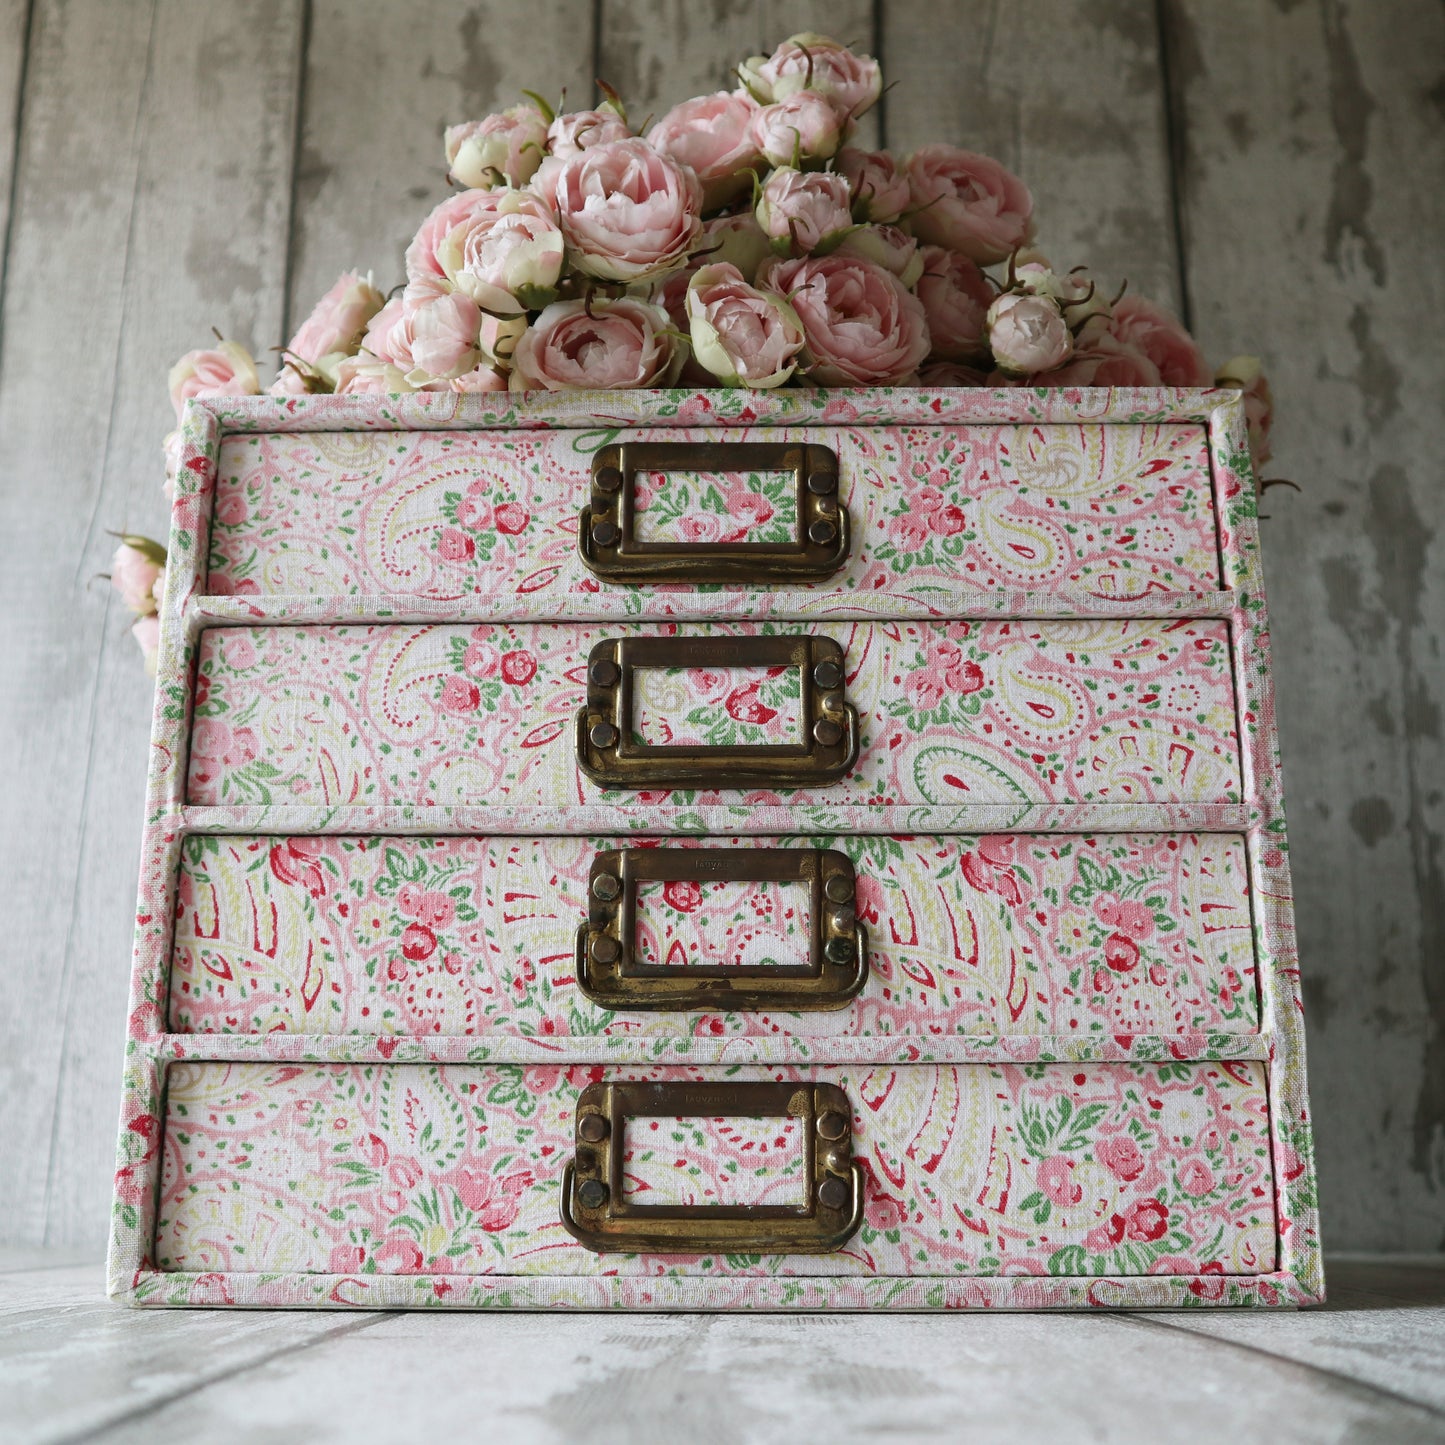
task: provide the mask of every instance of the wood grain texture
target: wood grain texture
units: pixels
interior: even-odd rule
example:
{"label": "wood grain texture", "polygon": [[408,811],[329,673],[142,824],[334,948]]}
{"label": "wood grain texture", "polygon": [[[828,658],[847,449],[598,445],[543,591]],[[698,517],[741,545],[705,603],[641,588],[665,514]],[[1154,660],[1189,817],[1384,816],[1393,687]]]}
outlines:
{"label": "wood grain texture", "polygon": [[1445,427],[1445,361],[1433,322],[1445,309],[1441,256],[1445,201],[1431,178],[1445,173],[1445,131],[1440,116],[1445,17],[1437,6],[1368,3],[1260,7],[1247,0],[1189,0],[1167,6],[1180,127],[1185,248],[1198,332],[1210,354],[1259,349],[1275,382],[1278,473],[1298,479],[1304,494],[1271,493],[1264,542],[1272,611],[1276,689],[1291,808],[1294,883],[1311,1047],[1311,1092],[1318,1133],[1326,1240],[1360,1248],[1437,1248],[1445,1236],[1445,815],[1441,639],[1445,634],[1445,495],[1435,441]]}
{"label": "wood grain texture", "polygon": [[5,243],[8,238],[11,195],[20,124],[21,92],[24,75],[31,4],[29,0],[0,0],[0,295],[3,291],[5,263]]}
{"label": "wood grain texture", "polygon": [[289,314],[293,328],[344,268],[371,269],[383,291],[404,280],[402,253],[426,213],[448,193],[442,144],[443,128],[521,102],[524,87],[555,101],[564,88],[574,105],[590,104],[593,96],[593,6],[590,0],[493,0],[489,3],[398,5],[389,0],[314,0],[307,51],[304,113],[297,178]]}
{"label": "wood grain texture", "polygon": [[[58,876],[20,901],[27,937],[36,939],[31,963],[50,972],[51,1052],[35,1076],[28,1111],[47,1134],[44,1200],[27,1193],[25,1210],[52,1243],[95,1239],[106,1214],[119,1050],[109,1044],[124,1013],[128,985],[118,961],[128,952],[139,853],[132,840],[141,813],[151,692],[120,604],[94,574],[106,568],[114,543],[105,528],[126,528],[164,537],[167,517],[157,440],[173,422],[162,382],[168,365],[190,345],[203,344],[210,324],[261,353],[281,335],[301,17],[300,0],[260,0],[215,7],[160,0],[134,72],[127,204],[120,208],[112,328],[106,342],[110,373],[92,378],[98,429],[85,439],[89,486],[75,514],[63,582],[84,590],[85,626],[65,638],[67,648],[85,648],[79,670],[91,692],[62,742],[41,728],[33,742],[48,754],[26,781],[65,796],[84,783],[64,848],[48,860]],[[70,422],[41,371],[32,405],[49,428],[31,461],[61,473],[75,463],[65,452]],[[87,290],[66,286],[35,323],[61,337],[86,330]],[[77,226],[69,266],[83,273],[93,261],[94,238]],[[12,319],[6,358],[46,340]],[[56,200],[38,190],[25,196],[26,215]],[[25,836],[9,843],[31,851],[22,868],[46,861]],[[25,382],[10,376],[5,403],[22,400]],[[54,73],[43,66],[33,79],[43,87]],[[77,620],[56,609],[62,627]]]}
{"label": "wood grain texture", "polygon": [[1021,9],[993,0],[962,0],[942,6],[933,0],[887,0],[882,41],[886,80],[897,83],[885,98],[886,143],[900,155],[935,140],[992,154],[1023,177],[1035,196],[1039,245],[1063,269],[1086,263],[1111,292],[1127,279],[1131,289],[1178,312],[1180,303],[1166,104],[1155,0],[1094,0]]}
{"label": "wood grain texture", "polygon": [[[876,56],[878,43],[871,0],[696,0],[600,0],[599,74],[623,95],[635,124],[641,125],[648,115],[659,116],[683,99],[738,85],[734,67],[747,56],[770,53],[781,40],[802,32],[822,33]],[[852,144],[873,148],[881,142],[877,108],[862,118]]]}

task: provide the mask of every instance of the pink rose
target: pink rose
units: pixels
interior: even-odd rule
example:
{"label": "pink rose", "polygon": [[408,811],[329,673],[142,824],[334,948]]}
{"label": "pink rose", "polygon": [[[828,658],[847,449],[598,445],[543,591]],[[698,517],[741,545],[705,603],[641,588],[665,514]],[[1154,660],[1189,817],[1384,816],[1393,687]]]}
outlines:
{"label": "pink rose", "polygon": [[1110,333],[1116,340],[1141,352],[1157,368],[1162,385],[1180,387],[1202,387],[1210,385],[1212,379],[1198,346],[1177,320],[1155,304],[1141,297],[1126,295],[1114,305],[1108,327]]}
{"label": "pink rose", "polygon": [[527,649],[518,649],[502,654],[500,669],[503,679],[510,684],[518,686],[527,684],[536,674],[538,665],[535,656]]}
{"label": "pink rose", "polygon": [[538,307],[552,300],[563,264],[564,244],[562,234],[545,202],[533,192],[504,190],[488,193],[494,204],[477,208],[436,246],[436,258],[447,278],[481,305],[502,315],[522,309],[510,299],[518,296],[526,307]]}
{"label": "pink rose", "polygon": [[910,673],[905,682],[905,691],[913,707],[920,712],[930,712],[940,704],[944,695],[944,681],[937,673],[930,669],[923,668]]}
{"label": "pink rose", "polygon": [[443,710],[460,714],[473,712],[480,706],[481,694],[477,686],[467,678],[457,675],[447,676],[443,686],[440,700]]}
{"label": "pink rose", "polygon": [[423,895],[418,908],[418,916],[421,922],[433,930],[447,927],[456,917],[456,902],[445,892],[438,890],[428,890]]}
{"label": "pink rose", "polygon": [[1216,1182],[1212,1172],[1202,1159],[1194,1157],[1185,1161],[1178,1171],[1178,1180],[1180,1188],[1187,1194],[1195,1198],[1202,1198],[1213,1191]]}
{"label": "pink rose", "polygon": [[401,935],[400,943],[402,955],[411,962],[423,962],[434,952],[437,942],[435,935],[430,928],[417,921],[408,925]]}
{"label": "pink rose", "polygon": [[480,121],[448,127],[444,139],[445,153],[450,175],[461,186],[485,189],[504,184],[516,187],[526,185],[542,161],[548,141],[548,121],[534,105],[522,104],[489,116]]}
{"label": "pink rose", "polygon": [[414,1239],[398,1235],[387,1239],[374,1249],[373,1258],[382,1273],[406,1274],[420,1272],[424,1266],[424,1255]]}
{"label": "pink rose", "polygon": [[478,394],[504,391],[508,390],[509,383],[507,374],[493,366],[484,364],[471,371],[451,379],[450,388],[453,392]]}
{"label": "pink rose", "polygon": [[881,266],[899,279],[906,288],[914,291],[923,273],[925,263],[917,241],[899,226],[888,224],[860,225],[846,234],[836,248],[838,253],[857,256]]}
{"label": "pink rose", "polygon": [[760,108],[750,123],[750,145],[770,164],[778,167],[799,165],[806,160],[825,160],[833,156],[841,144],[842,134],[838,113],[824,97],[813,92],[800,90],[777,102]]}
{"label": "pink rose", "polygon": [[1048,297],[1015,292],[1008,292],[996,298],[989,307],[986,316],[988,343],[998,367],[1006,376],[1021,377],[1051,370],[1066,361],[1072,352],[1072,336],[1057,302]]}
{"label": "pink rose", "polygon": [[988,357],[989,348],[986,332],[987,315],[996,293],[977,265],[960,253],[929,245],[923,249],[923,272],[917,284],[917,293],[927,316],[934,357],[949,361],[972,360]]}
{"label": "pink rose", "polygon": [[521,1195],[535,1180],[530,1170],[517,1171],[499,1180],[478,1161],[463,1159],[443,1180],[454,1190],[461,1206],[477,1217],[479,1228],[489,1232],[499,1232],[508,1228],[514,1223],[520,1210]]}
{"label": "pink rose", "polygon": [[718,92],[711,95],[699,96],[676,105],[649,129],[646,140],[657,152],[694,171],[703,188],[703,208],[711,211],[731,201],[747,188],[760,155],[750,129],[759,107],[746,93]]}
{"label": "pink rose", "polygon": [[1135,939],[1143,939],[1154,933],[1155,921],[1152,911],[1144,904],[1136,900],[1119,898],[1116,894],[1107,893],[1099,895],[1094,904],[1095,916],[1106,926]]}
{"label": "pink rose", "polygon": [[981,370],[952,362],[933,362],[921,368],[918,385],[930,388],[980,387],[988,385],[988,375]]}
{"label": "pink rose", "polygon": [[189,351],[171,367],[168,378],[169,393],[178,419],[187,400],[259,394],[260,388],[255,363],[247,349],[235,342],[223,340],[215,348]]}
{"label": "pink rose", "polygon": [[825,172],[802,172],[787,166],[781,166],[772,172],[757,197],[754,213],[761,230],[789,254],[807,254],[817,249],[824,241],[835,239],[852,225],[848,188],[845,177]]}
{"label": "pink rose", "polygon": [[666,311],[655,305],[628,297],[609,301],[591,300],[590,305],[581,300],[558,302],[547,307],[521,337],[512,356],[511,390],[613,389],[668,385],[681,360]]}
{"label": "pink rose", "polygon": [[658,276],[684,264],[701,233],[702,187],[691,170],[656,152],[642,139],[607,142],[587,149],[553,167],[552,162],[538,179],[539,191],[556,212],[575,267],[586,274],[607,280],[636,281]]}
{"label": "pink rose", "polygon": [[804,339],[802,327],[792,307],[776,293],[749,286],[735,266],[716,264],[703,267],[693,275],[687,294],[686,307],[695,360],[726,385],[769,389],[787,382],[795,370]]}
{"label": "pink rose", "polygon": [[358,272],[350,271],[342,274],[330,289],[316,304],[309,316],[292,338],[287,348],[289,355],[313,366],[332,354],[354,354],[370,320],[385,304],[385,297],[372,283],[369,275],[363,278]]}
{"label": "pink rose", "polygon": [[1095,1158],[1121,1181],[1129,1182],[1137,1178],[1143,1173],[1146,1161],[1140,1147],[1132,1137],[1123,1134],[1107,1137],[1099,1141],[1095,1147]]}
{"label": "pink rose", "polygon": [[362,1247],[354,1244],[340,1244],[333,1247],[329,1254],[328,1271],[332,1274],[338,1275],[358,1273],[365,1263],[365,1252]]}
{"label": "pink rose", "polygon": [[1083,1196],[1082,1188],[1074,1181],[1073,1172],[1068,1159],[1062,1156],[1054,1156],[1040,1162],[1037,1171],[1037,1181],[1040,1190],[1051,1203],[1060,1207],[1068,1207],[1079,1203]]}
{"label": "pink rose", "polygon": [[788,297],[804,329],[812,379],[826,385],[883,385],[900,382],[912,374],[928,353],[930,343],[923,305],[890,273],[877,265],[842,254],[771,263],[761,271],[758,283]]}
{"label": "pink rose", "polygon": [[1163,1237],[1167,1231],[1169,1215],[1166,1206],[1157,1197],[1137,1202],[1123,1217],[1125,1239],[1134,1242],[1153,1242]]}
{"label": "pink rose", "polygon": [[[412,365],[409,331],[406,325],[407,309],[403,296],[395,296],[371,319],[363,338],[362,347],[366,355],[377,360],[394,365],[402,371],[410,370]],[[439,273],[412,284],[432,288],[420,294],[441,294],[443,279]]]}
{"label": "pink rose", "polygon": [[1028,240],[1031,234],[1032,198],[1024,183],[990,158],[945,144],[923,146],[906,161],[913,207],[912,228],[920,240],[958,250],[982,266],[1001,261]]}
{"label": "pink rose", "polygon": [[1068,364],[1048,374],[1047,383],[1052,386],[1151,387],[1161,384],[1157,368],[1149,358],[1135,348],[1120,341],[1111,334],[1106,333],[1097,337],[1077,352]]}
{"label": "pink rose", "polygon": [[769,239],[758,224],[754,212],[750,209],[736,214],[716,217],[704,222],[700,252],[705,253],[705,263],[733,265],[751,282],[760,265],[773,255]]}
{"label": "pink rose", "polygon": [[497,507],[494,512],[494,524],[498,532],[507,535],[517,534],[524,530],[530,519],[528,511],[515,501],[508,501]]}
{"label": "pink rose", "polygon": [[148,538],[129,535],[123,538],[112,559],[111,584],[129,610],[140,615],[154,614],[156,610],[156,584],[163,574],[166,552],[162,546]]}
{"label": "pink rose", "polygon": [[911,195],[908,178],[899,168],[895,158],[887,151],[867,152],[847,146],[838,152],[834,168],[848,180],[854,218],[861,222],[891,223],[897,221],[909,207]]}
{"label": "pink rose", "polygon": [[448,379],[474,369],[479,362],[479,341],[483,318],[477,303],[459,290],[437,294],[429,285],[413,283],[404,295],[406,306],[403,324],[408,331],[412,370],[407,376],[413,385],[425,379]]}
{"label": "pink rose", "polygon": [[153,614],[139,617],[131,627],[131,633],[142,653],[144,665],[148,675],[152,677],[156,676],[160,633],[160,625],[159,618]]}
{"label": "pink rose", "polygon": [[1270,437],[1273,421],[1272,393],[1258,357],[1238,356],[1226,363],[1215,376],[1216,386],[1241,390],[1243,397],[1251,455],[1256,473],[1272,458]]}
{"label": "pink rose", "polygon": [[458,229],[468,225],[479,216],[495,213],[499,195],[488,190],[470,189],[450,196],[435,207],[422,224],[404,253],[407,281],[441,279],[447,273],[437,253],[444,241]]}
{"label": "pink rose", "polygon": [[550,155],[566,159],[589,147],[629,138],[634,134],[625,119],[609,106],[605,105],[598,109],[565,113],[556,117],[547,128],[547,148]]}
{"label": "pink rose", "polygon": [[415,389],[407,381],[404,374],[395,364],[380,359],[367,352],[361,352],[356,357],[346,358],[337,366],[335,392],[340,395],[378,395],[410,393]]}
{"label": "pink rose", "polygon": [[1105,964],[1115,972],[1128,972],[1138,965],[1140,957],[1138,942],[1121,932],[1113,932],[1105,938],[1103,945]]}
{"label": "pink rose", "polygon": [[878,100],[882,89],[881,67],[875,59],[859,54],[827,37],[806,31],[782,42],[769,57],[753,56],[738,67],[744,86],[760,101],[780,101],[798,91],[813,91],[827,98],[842,119],[853,120],[865,113]]}
{"label": "pink rose", "polygon": [[455,562],[468,560],[475,555],[475,544],[467,534],[454,527],[444,527],[441,532],[438,541],[438,554],[445,560]]}

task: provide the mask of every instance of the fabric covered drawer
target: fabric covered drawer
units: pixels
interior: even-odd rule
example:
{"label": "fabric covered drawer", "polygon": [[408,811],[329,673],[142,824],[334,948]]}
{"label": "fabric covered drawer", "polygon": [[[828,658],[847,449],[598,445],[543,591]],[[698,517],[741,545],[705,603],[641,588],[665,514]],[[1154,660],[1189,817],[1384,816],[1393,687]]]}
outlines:
{"label": "fabric covered drawer", "polygon": [[[928,1066],[613,1071],[575,1066],[221,1063],[173,1063],[168,1070],[154,1258],[160,1270],[206,1275],[224,1291],[227,1276],[248,1276],[246,1303],[326,1302],[344,1275],[361,1289],[336,1302],[357,1302],[380,1276],[416,1276],[429,1304],[467,1286],[458,1277],[872,1276],[1258,1274],[1276,1264],[1275,1195],[1264,1071],[1258,1063]],[[852,1112],[851,1159],[861,1167],[862,1224],[841,1247],[815,1255],[594,1253],[570,1236],[561,1220],[564,1168],[580,1151],[574,1130],[581,1090],[589,1084],[625,1079],[672,1084],[723,1079],[829,1083],[841,1089]],[[630,1200],[679,1206],[795,1204],[807,1153],[791,1121],[663,1116],[629,1118],[618,1146]],[[413,1303],[396,1287],[375,1303]]]}
{"label": "fabric covered drawer", "polygon": [[[796,585],[839,594],[892,589],[917,594],[952,588],[1031,590],[1077,587],[1103,597],[1135,597],[1156,590],[1212,590],[1222,585],[1207,432],[1198,422],[1147,425],[1062,423],[929,427],[755,427],[747,430],[618,428],[552,431],[231,434],[220,446],[206,591],[336,597],[404,595],[443,600],[494,594],[579,594],[617,585],[597,578],[578,554],[578,521],[591,489],[592,463],[600,448],[623,443],[804,443],[829,447],[837,457],[839,497],[850,517],[852,540],[847,562],[830,576]],[[788,475],[777,471],[696,469],[639,473],[636,516],[655,539],[690,543],[785,542],[797,534],[799,503]]]}
{"label": "fabric covered drawer", "polygon": [[[192,836],[184,842],[179,873],[169,994],[170,1027],[179,1032],[427,1037],[497,1035],[582,1043],[595,1037],[788,1036],[807,1038],[883,1036],[1252,1033],[1258,1029],[1258,999],[1244,838],[1222,834],[681,840],[506,838]],[[845,1006],[824,1011],[717,1004],[691,1010],[610,1007],[579,990],[579,929],[588,918],[591,868],[604,850],[659,847],[685,860],[676,882],[635,883],[636,920],[622,931],[635,962],[677,970],[746,965],[753,974],[806,964],[814,944],[815,898],[803,883],[709,881],[708,862],[791,847],[840,849],[857,868],[852,904],[866,929],[867,982]]]}
{"label": "fabric covered drawer", "polygon": [[[821,782],[776,789],[715,786],[671,791],[673,803],[781,801],[862,807],[894,804],[1238,802],[1241,783],[1229,626],[1221,620],[841,623],[597,624],[290,626],[210,629],[201,636],[187,791],[191,804],[566,806],[628,797],[627,790],[601,786],[579,772],[579,711],[585,724],[593,705],[587,662],[595,646],[629,640],[828,639],[842,649],[842,690],[855,717],[856,762]],[[616,718],[628,742],[654,750],[728,747],[754,754],[808,743],[811,673],[795,665],[715,665],[700,653],[696,663],[636,668],[630,718]],[[643,788],[630,796],[656,802],[670,793]],[[712,775],[735,775],[735,760]]]}

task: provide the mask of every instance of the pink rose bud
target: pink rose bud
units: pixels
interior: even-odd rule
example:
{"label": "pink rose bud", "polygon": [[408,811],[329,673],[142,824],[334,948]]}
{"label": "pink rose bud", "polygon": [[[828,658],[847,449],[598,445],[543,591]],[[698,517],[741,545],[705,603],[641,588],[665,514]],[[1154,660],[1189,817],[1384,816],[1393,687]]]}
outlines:
{"label": "pink rose bud", "polygon": [[911,228],[922,241],[958,250],[982,266],[1001,261],[1031,238],[1032,198],[1024,183],[990,158],[947,145],[933,143],[915,152],[906,163],[912,198]]}
{"label": "pink rose bud", "polygon": [[415,390],[406,379],[405,373],[392,362],[382,360],[363,350],[355,357],[347,358],[338,365],[335,390],[337,395],[393,395],[410,393]]}
{"label": "pink rose bud", "polygon": [[752,287],[732,264],[720,263],[703,266],[693,275],[687,293],[686,306],[695,360],[725,385],[764,388],[780,386],[792,376],[805,337],[793,308],[778,294]]}
{"label": "pink rose bud", "polygon": [[1051,370],[1069,359],[1073,349],[1072,337],[1058,303],[1050,297],[1010,291],[997,297],[988,308],[986,321],[989,345],[998,368],[1006,375],[1020,377]]}
{"label": "pink rose bud", "polygon": [[520,187],[529,181],[543,159],[548,139],[548,121],[536,107],[529,103],[516,106],[480,120],[446,128],[444,142],[449,175],[461,186],[486,189],[501,185]]}
{"label": "pink rose bud", "polygon": [[781,254],[808,254],[822,247],[831,248],[852,225],[847,181],[844,177],[826,172],[803,172],[784,166],[773,171],[759,193],[754,212],[757,223]]}
{"label": "pink rose bud", "polygon": [[752,210],[736,214],[716,217],[704,222],[701,244],[693,260],[700,257],[707,263],[722,263],[734,265],[748,280],[754,277],[759,266],[773,255],[770,239],[760,227]]}
{"label": "pink rose bud", "polygon": [[916,289],[927,315],[935,358],[947,361],[987,361],[989,353],[986,318],[995,296],[994,288],[976,265],[961,253],[927,245],[922,252],[923,270]]}
{"label": "pink rose bud", "polygon": [[589,147],[632,137],[633,133],[626,120],[608,105],[596,109],[561,114],[551,122],[547,132],[547,148],[550,155],[566,159]]}
{"label": "pink rose bud", "polygon": [[1142,352],[1157,367],[1162,384],[1175,387],[1205,387],[1211,384],[1212,376],[1197,345],[1180,323],[1161,307],[1141,297],[1126,294],[1113,308],[1107,330],[1118,340]]}
{"label": "pink rose bud", "polygon": [[879,98],[882,88],[881,68],[876,60],[856,53],[828,37],[812,33],[800,33],[781,43],[770,57],[755,56],[740,64],[739,75],[744,85],[755,98],[764,103],[780,101],[801,90],[815,91],[828,99],[843,120],[853,120],[865,113]]}
{"label": "pink rose bud", "polygon": [[855,255],[881,266],[900,279],[903,285],[911,290],[915,289],[924,269],[923,257],[916,239],[896,225],[862,225],[848,233],[836,248],[840,253]]}
{"label": "pink rose bud", "polygon": [[833,156],[841,145],[842,135],[838,114],[824,97],[809,91],[797,91],[786,98],[757,110],[750,127],[751,144],[772,166],[797,166],[806,160],[825,160]]}
{"label": "pink rose bud", "polygon": [[260,394],[260,387],[255,362],[246,348],[232,341],[221,341],[216,348],[190,351],[183,356],[171,367],[168,378],[170,396],[178,419],[187,400]]}
{"label": "pink rose bud", "polygon": [[682,361],[682,351],[671,331],[668,315],[661,307],[631,297],[607,301],[594,296],[589,304],[581,300],[557,302],[545,308],[517,343],[512,356],[511,390],[613,389],[669,385]]}
{"label": "pink rose bud", "polygon": [[544,200],[530,191],[497,190],[487,194],[496,199],[490,208],[478,209],[461,222],[436,246],[436,257],[446,277],[485,308],[491,306],[487,294],[501,291],[521,302],[523,308],[536,309],[553,300],[563,264],[564,246],[563,236]]}
{"label": "pink rose bud", "polygon": [[435,280],[446,276],[445,268],[437,255],[438,249],[453,232],[482,215],[494,212],[498,203],[498,193],[488,190],[470,189],[450,196],[435,207],[423,222],[405,253],[407,281]]}
{"label": "pink rose bud", "polygon": [[156,677],[160,634],[159,618],[153,614],[139,617],[131,628],[131,633],[141,650],[147,675]]}
{"label": "pink rose bud", "polygon": [[1221,367],[1215,378],[1215,386],[1241,390],[1243,397],[1251,455],[1256,472],[1272,457],[1270,437],[1273,421],[1272,393],[1258,357],[1243,355],[1234,358]]}
{"label": "pink rose bud", "polygon": [[662,116],[648,131],[647,141],[657,152],[693,169],[703,188],[703,208],[710,211],[727,204],[748,188],[760,157],[750,129],[759,107],[748,95],[721,91],[682,102]]}
{"label": "pink rose bud", "polygon": [[1070,363],[1048,374],[1047,383],[1053,386],[1156,387],[1161,384],[1157,366],[1142,352],[1105,331],[1078,348]]}
{"label": "pink rose bud", "polygon": [[138,535],[125,535],[113,556],[110,576],[111,584],[129,610],[142,616],[156,612],[155,587],[164,570],[167,550],[154,540]]}
{"label": "pink rose bud", "polygon": [[414,287],[409,286],[403,297],[407,310],[405,325],[409,328],[412,368],[407,378],[414,385],[427,380],[452,378],[475,368],[479,360],[479,335],[482,323],[482,314],[476,302],[460,291],[412,295]]}
{"label": "pink rose bud", "polygon": [[315,367],[325,357],[335,354],[348,355],[355,353],[369,321],[385,305],[385,298],[372,282],[370,276],[351,271],[343,273],[317,304],[288,344],[287,354]]}
{"label": "pink rose bud", "polygon": [[894,157],[886,151],[866,152],[853,148],[844,148],[838,152],[834,168],[848,179],[854,218],[861,222],[891,223],[897,221],[909,207],[911,194],[907,176],[901,172]]}
{"label": "pink rose bud", "polygon": [[504,391],[508,390],[509,380],[506,373],[490,365],[482,365],[474,370],[452,379],[449,386],[453,392],[478,394]]}
{"label": "pink rose bud", "polygon": [[[409,329],[406,325],[406,304],[402,296],[392,298],[371,320],[362,340],[362,351],[379,360],[395,364],[404,371],[412,367]],[[429,283],[418,282],[412,284],[425,285]]]}
{"label": "pink rose bud", "polygon": [[773,262],[761,268],[757,284],[788,297],[805,332],[809,378],[824,385],[853,386],[900,384],[911,378],[931,348],[923,304],[884,268],[852,256],[837,254]]}
{"label": "pink rose bud", "polygon": [[702,189],[693,171],[656,152],[640,138],[595,145],[560,163],[549,162],[535,187],[553,208],[570,251],[569,260],[578,271],[603,279],[629,282],[655,278],[682,266],[701,235]]}

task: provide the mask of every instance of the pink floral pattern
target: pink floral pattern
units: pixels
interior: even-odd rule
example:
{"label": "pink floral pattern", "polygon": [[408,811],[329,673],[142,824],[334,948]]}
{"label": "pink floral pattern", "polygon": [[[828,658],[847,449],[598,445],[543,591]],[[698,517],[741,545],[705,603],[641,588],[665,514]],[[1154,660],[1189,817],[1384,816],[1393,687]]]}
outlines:
{"label": "pink floral pattern", "polygon": [[[1207,442],[1202,426],[1177,424],[1126,427],[1079,424],[783,429],[777,438],[818,442],[836,449],[853,528],[852,556],[844,571],[809,590],[864,594],[883,588],[922,596],[951,588],[1041,589],[1071,585],[1110,599],[1221,585]],[[588,492],[592,451],[617,439],[617,430],[417,434],[395,438],[346,432],[232,436],[221,446],[207,588],[216,594],[409,595],[448,600],[495,593],[588,594],[599,587],[576,551],[577,513]],[[752,541],[792,536],[795,501],[774,483],[720,485],[674,477],[666,487],[642,486],[642,527],[676,540],[725,541],[739,532],[720,520],[731,513]],[[725,441],[730,434],[709,428],[653,434],[643,429],[628,439]]]}
{"label": "pink floral pattern", "polygon": [[[579,775],[572,721],[585,700],[585,659],[598,640],[635,635],[773,635],[801,630],[781,623],[695,625],[543,625],[292,627],[210,630],[201,635],[188,794],[192,804],[277,803],[523,804],[565,807],[610,795]],[[812,624],[808,631],[836,638],[846,650],[847,696],[859,712],[862,755],[840,783],[789,790],[790,802],[866,806],[951,803],[1238,801],[1241,790],[1228,626],[1221,621],[1119,621]],[[756,742],[755,733],[721,695],[711,742]],[[672,802],[726,802],[723,794],[673,792]]]}
{"label": "pink floral pattern", "polygon": [[[853,1151],[866,1173],[866,1222],[844,1249],[826,1256],[730,1256],[729,1273],[911,1276],[1052,1273],[1068,1275],[1251,1274],[1275,1269],[1274,1194],[1263,1070],[1256,1064],[1185,1063],[1169,1065],[899,1067],[753,1070],[729,1077],[818,1078],[838,1084],[855,1105]],[[576,1097],[600,1070],[548,1066],[201,1064],[173,1064],[168,1083],[156,1249],[159,1269],[197,1273],[657,1275],[707,1274],[720,1263],[709,1256],[595,1255],[574,1242],[561,1225],[558,1199],[563,1165],[572,1157]],[[756,1173],[744,1131],[677,1131],[660,1122],[659,1130],[628,1130],[623,1164],[662,1150],[698,1198],[739,1195],[739,1179]],[[628,1077],[706,1078],[704,1071],[671,1068]]]}
{"label": "pink floral pattern", "polygon": [[[816,842],[846,851],[859,871],[859,910],[870,934],[870,980],[848,1010],[826,1013],[618,1014],[594,1005],[575,990],[575,943],[586,909],[589,869],[601,843],[575,838],[190,837],[180,857],[170,995],[171,1028],[196,1033],[518,1036],[556,1041],[606,1035],[668,1038],[755,1036],[937,1037],[947,1033],[1071,1035],[1253,1033],[1259,1024],[1244,840],[1226,835],[992,836],[937,838],[832,838]],[[656,889],[638,914],[649,962],[713,963],[744,955],[796,964],[808,958],[807,905],[755,884],[712,892],[685,881]],[[788,846],[785,840],[672,841],[668,846]]]}

